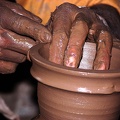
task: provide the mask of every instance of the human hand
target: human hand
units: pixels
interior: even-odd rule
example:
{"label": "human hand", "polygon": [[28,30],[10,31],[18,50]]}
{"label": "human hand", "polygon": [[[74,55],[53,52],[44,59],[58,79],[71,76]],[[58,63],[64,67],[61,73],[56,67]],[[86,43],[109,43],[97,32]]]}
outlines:
{"label": "human hand", "polygon": [[105,70],[109,69],[110,63],[111,52],[112,46],[112,36],[107,25],[103,23],[103,19],[102,21],[99,16],[92,11],[91,9],[84,7],[85,8],[80,8],[72,4],[66,3],[65,3],[56,8],[56,9],[52,14],[50,19],[47,25],[48,29],[52,32],[53,36],[53,38],[52,42],[50,46],[50,53],[49,60],[55,63],[64,65],[70,67],[78,67],[80,60],[82,56],[82,52],[83,46],[86,40],[87,41],[96,42],[97,46],[97,50],[96,55],[93,66],[93,69],[98,70]]}
{"label": "human hand", "polygon": [[27,11],[21,6],[16,3],[9,2],[4,0],[0,0],[0,73],[10,73],[14,72],[18,64],[26,60],[26,55],[30,48],[38,42],[46,43],[51,41],[51,34],[41,23],[42,20],[36,16],[31,13]]}

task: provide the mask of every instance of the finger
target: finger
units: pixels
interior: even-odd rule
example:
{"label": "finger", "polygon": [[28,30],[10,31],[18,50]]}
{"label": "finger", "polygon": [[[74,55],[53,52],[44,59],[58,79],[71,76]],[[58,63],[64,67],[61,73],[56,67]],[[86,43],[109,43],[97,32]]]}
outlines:
{"label": "finger", "polygon": [[[64,54],[68,43],[68,39],[71,26],[73,20],[75,16],[78,11],[78,7],[77,7],[73,5],[69,4],[65,3],[67,4],[63,4],[56,9],[54,13],[53,12],[51,19],[52,17],[52,25],[53,31],[52,29],[53,35],[53,39],[50,46],[49,60],[55,63],[63,65],[61,64],[63,64]],[[51,27],[51,23],[49,20],[50,25]]]}
{"label": "finger", "polygon": [[15,72],[16,68],[18,64],[16,63],[6,61],[0,60],[0,73],[5,74],[7,74]]}
{"label": "finger", "polygon": [[0,29],[0,46],[1,48],[5,48],[11,50],[15,50],[13,51],[19,52],[23,54],[27,54],[28,50],[34,45],[35,45],[35,41],[27,37],[22,36],[10,31],[7,31],[3,29]]}
{"label": "finger", "polygon": [[17,52],[5,49],[1,48],[0,49],[0,60],[11,61],[12,62],[21,63],[25,61],[26,60],[26,56]]}
{"label": "finger", "polygon": [[32,37],[33,38],[36,40],[40,41],[41,42],[50,42],[51,40],[51,34],[43,25],[36,22],[26,17],[19,15],[12,11],[10,11],[9,9],[5,8],[4,10],[2,6],[1,8],[1,12],[0,16],[1,20],[1,26],[6,29],[8,29],[12,31],[17,32],[19,34],[20,34]]}
{"label": "finger", "polygon": [[29,18],[37,22],[41,23],[42,22],[41,18],[40,18],[36,16],[30,12],[26,10],[20,5],[16,3],[6,1],[2,1],[4,2],[1,2],[1,5],[6,7],[18,14]]}
{"label": "finger", "polygon": [[111,34],[107,31],[104,31],[102,30],[99,35],[98,39],[97,40],[97,51],[94,63],[94,66],[93,66],[95,70],[108,70],[110,66],[111,53],[112,45],[112,38]]}
{"label": "finger", "polygon": [[82,56],[82,51],[85,40],[88,33],[88,26],[86,22],[84,21],[75,21],[74,25],[72,26],[71,33],[67,49],[65,53],[64,65],[70,67],[78,67],[80,60]]}
{"label": "finger", "polygon": [[59,64],[63,64],[64,53],[67,45],[68,43],[69,30],[71,25],[70,26],[71,22],[66,16],[66,20],[61,19],[64,17],[60,17],[62,18],[56,18],[53,22],[53,39],[50,46],[49,56],[49,60],[55,63]]}

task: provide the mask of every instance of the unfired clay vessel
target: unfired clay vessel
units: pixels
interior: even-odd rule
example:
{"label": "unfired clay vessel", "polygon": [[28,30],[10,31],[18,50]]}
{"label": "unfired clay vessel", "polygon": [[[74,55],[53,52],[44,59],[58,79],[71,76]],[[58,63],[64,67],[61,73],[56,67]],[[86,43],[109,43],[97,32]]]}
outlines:
{"label": "unfired clay vessel", "polygon": [[[90,68],[86,69],[80,68],[81,69],[70,68],[52,63],[48,61],[48,49],[47,45],[41,44],[43,45],[38,45],[33,47],[30,51],[30,56],[33,63],[31,70],[31,73],[36,80],[38,80],[38,99],[40,111],[40,115],[34,120],[118,120],[120,113],[120,49],[114,48],[112,50],[112,57],[111,66],[110,70],[103,71],[91,70]],[[91,49],[93,43],[91,43]],[[88,67],[90,63],[92,62],[88,63]],[[88,57],[90,57],[89,54]]]}

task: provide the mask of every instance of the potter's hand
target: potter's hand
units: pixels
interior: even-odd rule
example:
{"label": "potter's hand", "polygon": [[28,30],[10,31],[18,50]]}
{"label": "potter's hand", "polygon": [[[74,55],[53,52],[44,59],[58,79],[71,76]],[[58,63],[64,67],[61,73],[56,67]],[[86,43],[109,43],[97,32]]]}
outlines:
{"label": "potter's hand", "polygon": [[10,73],[14,72],[18,64],[26,60],[26,55],[28,51],[32,46],[36,44],[36,41],[44,42],[50,42],[51,38],[51,34],[50,33],[41,23],[41,19],[37,17],[31,13],[27,11],[22,7],[19,5],[15,3],[8,2],[4,0],[0,0],[0,73]]}
{"label": "potter's hand", "polygon": [[104,70],[109,68],[110,58],[111,51],[112,45],[112,37],[107,26],[105,25],[98,15],[96,15],[93,11],[88,8],[79,8],[73,4],[65,3],[57,7],[57,8],[53,13],[48,23],[48,28],[52,31],[53,37],[53,39],[50,48],[50,61],[60,64],[64,64],[65,66],[74,67],[78,67],[82,54],[82,49],[84,44],[86,40],[92,41],[94,40],[97,44],[97,50],[96,57],[94,63],[93,68],[99,70]]}

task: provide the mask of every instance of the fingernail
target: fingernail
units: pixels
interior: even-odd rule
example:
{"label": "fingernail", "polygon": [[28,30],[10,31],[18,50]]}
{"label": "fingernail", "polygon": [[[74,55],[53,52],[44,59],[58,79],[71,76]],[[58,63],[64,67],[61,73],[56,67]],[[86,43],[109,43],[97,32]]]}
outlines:
{"label": "fingernail", "polygon": [[45,41],[50,42],[52,38],[51,34],[46,32],[44,38]]}

